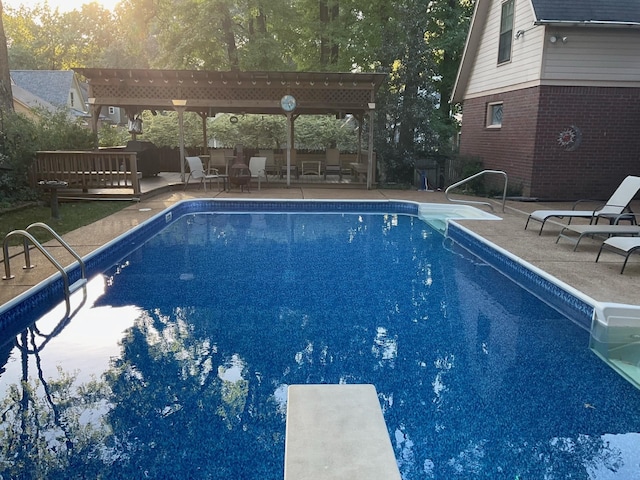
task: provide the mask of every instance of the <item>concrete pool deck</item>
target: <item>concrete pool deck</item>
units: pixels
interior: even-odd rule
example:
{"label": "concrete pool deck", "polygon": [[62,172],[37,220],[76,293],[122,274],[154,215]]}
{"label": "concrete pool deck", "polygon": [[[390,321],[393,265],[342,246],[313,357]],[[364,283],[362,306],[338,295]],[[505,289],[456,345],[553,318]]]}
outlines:
{"label": "concrete pool deck", "polygon": [[[601,241],[587,238],[581,241],[578,251],[573,251],[574,245],[562,239],[556,244],[556,239],[566,219],[547,222],[542,235],[538,235],[539,224],[530,225],[530,229],[524,230],[528,212],[539,209],[558,209],[571,208],[571,204],[515,201],[509,200],[503,213],[500,202],[493,201],[495,213],[501,220],[466,220],[458,222],[488,240],[546,272],[597,301],[639,305],[638,293],[640,289],[640,255],[632,255],[623,275],[619,273],[624,257],[605,251],[597,264],[595,260]],[[192,185],[187,191],[177,190],[164,192],[132,203],[122,210],[102,220],[64,235],[64,240],[82,257],[180,200],[194,198],[288,199],[387,200],[405,200],[428,203],[450,203],[442,192],[384,189],[369,190],[350,188],[329,188],[310,185],[299,185],[286,188],[267,186],[263,185],[262,190],[253,189],[249,192],[232,192],[204,191]],[[0,304],[6,303],[54,273],[56,269],[37,251],[32,251],[31,258],[36,268],[23,271],[24,259],[21,248],[12,248],[11,272],[16,278],[0,281]],[[69,265],[73,260],[59,247],[52,243],[46,245],[63,266]],[[576,219],[571,223],[585,223],[584,220]],[[459,199],[477,199],[455,195]],[[489,208],[480,206],[483,211]]]}

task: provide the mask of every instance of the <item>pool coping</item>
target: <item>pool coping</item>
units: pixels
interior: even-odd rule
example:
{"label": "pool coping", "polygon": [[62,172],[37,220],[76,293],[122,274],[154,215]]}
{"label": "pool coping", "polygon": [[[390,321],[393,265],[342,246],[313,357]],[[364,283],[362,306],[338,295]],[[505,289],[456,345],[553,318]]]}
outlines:
{"label": "pool coping", "polygon": [[[205,211],[224,213],[236,212],[257,213],[369,213],[414,215],[428,222],[431,214],[437,216],[445,212],[454,212],[456,217],[445,221],[444,235],[481,259],[588,331],[594,318],[606,323],[606,311],[613,306],[624,309],[630,307],[639,310],[636,316],[640,317],[640,307],[599,302],[462,226],[455,220],[502,220],[496,216],[471,206],[448,205],[402,200],[332,200],[310,199],[221,199],[208,198],[182,200],[156,214],[135,227],[113,239],[84,257],[88,278],[112,265],[114,259],[122,258],[148,238],[150,231],[157,231],[183,215]],[[21,323],[20,319],[28,312],[31,317],[46,305],[49,309],[52,301],[64,298],[62,276],[57,273],[26,291],[0,307],[0,332]],[[80,266],[76,263],[66,268],[71,283],[80,278]]]}

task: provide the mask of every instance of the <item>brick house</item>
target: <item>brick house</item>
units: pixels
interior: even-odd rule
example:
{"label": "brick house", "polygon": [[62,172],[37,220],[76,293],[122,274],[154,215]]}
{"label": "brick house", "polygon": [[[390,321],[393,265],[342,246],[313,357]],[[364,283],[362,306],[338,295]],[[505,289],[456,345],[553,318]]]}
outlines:
{"label": "brick house", "polygon": [[508,175],[510,185],[521,189],[523,196],[543,199],[564,200],[582,198],[607,199],[626,174],[640,175],[640,0],[477,0],[452,99],[454,103],[462,102],[463,107],[460,154],[481,157],[484,168],[504,170]]}

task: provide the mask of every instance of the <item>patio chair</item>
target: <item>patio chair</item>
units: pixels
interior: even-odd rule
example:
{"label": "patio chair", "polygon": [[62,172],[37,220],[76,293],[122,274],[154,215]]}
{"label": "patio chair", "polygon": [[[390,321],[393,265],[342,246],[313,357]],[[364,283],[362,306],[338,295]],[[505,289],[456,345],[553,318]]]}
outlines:
{"label": "patio chair", "polygon": [[[537,210],[531,213],[528,218],[525,227],[526,230],[530,220],[534,220],[541,223],[539,234],[540,236],[547,220],[551,218],[560,218],[569,217],[569,225],[572,218],[585,218],[590,220],[590,224],[598,223],[599,218],[606,218],[612,224],[616,224],[622,220],[629,221],[633,224],[636,223],[635,217],[629,208],[629,204],[640,189],[640,177],[632,176],[627,176],[622,182],[607,202],[603,205],[593,210]],[[574,207],[580,202],[585,200],[582,200],[575,203]]]}
{"label": "patio chair", "polygon": [[229,172],[227,171],[228,163],[224,150],[213,150],[213,148],[210,152],[210,156],[208,166],[208,173],[214,173],[210,170],[216,170],[218,174],[223,170],[225,175],[228,175]]}
{"label": "patio chair", "polygon": [[261,185],[261,179],[263,178],[268,182],[268,178],[265,170],[267,157],[250,157],[249,164],[249,169],[251,173],[251,179],[258,179],[258,188],[260,191]]}
{"label": "patio chair", "polygon": [[196,156],[185,157],[189,167],[190,171],[184,186],[185,191],[191,178],[200,179],[200,183],[204,186],[204,190],[206,191],[206,182],[216,179],[218,183],[218,190],[220,187],[220,180],[224,176],[219,175],[215,169],[210,169],[210,172],[205,172],[201,158]]}
{"label": "patio chair", "polygon": [[636,237],[611,237],[604,241],[600,248],[600,249],[596,258],[597,263],[603,250],[608,250],[623,256],[626,256],[619,274],[623,273],[629,258],[631,254],[640,249],[640,238]]}
{"label": "patio chair", "polygon": [[338,175],[340,180],[342,180],[342,168],[340,160],[340,153],[339,149],[331,148],[326,149],[326,161],[324,171],[324,179],[326,180],[328,175]]}

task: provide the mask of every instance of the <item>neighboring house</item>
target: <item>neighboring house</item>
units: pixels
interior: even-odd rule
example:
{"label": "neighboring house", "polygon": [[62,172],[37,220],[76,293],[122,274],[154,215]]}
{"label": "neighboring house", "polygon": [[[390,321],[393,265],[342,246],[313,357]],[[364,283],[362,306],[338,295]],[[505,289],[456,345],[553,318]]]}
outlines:
{"label": "neighboring house", "polygon": [[78,78],[74,72],[69,70],[11,70],[10,75],[13,83],[19,87],[45,102],[57,108],[65,108],[69,110],[70,114],[76,117],[85,118],[88,116],[87,100]]}
{"label": "neighboring house", "polygon": [[20,113],[29,117],[34,117],[37,110],[43,110],[51,112],[56,112],[57,108],[48,102],[35,95],[12,82],[11,86],[13,99],[14,109],[17,113]]}
{"label": "neighboring house", "polygon": [[511,186],[520,187],[524,196],[551,199],[607,198],[626,175],[640,173],[640,0],[477,0],[475,10],[452,98],[453,102],[463,102],[460,154],[481,157],[484,168],[505,170]]}
{"label": "neighboring house", "polygon": [[[53,112],[61,108],[67,109],[72,117],[82,119],[86,125],[90,125],[89,119],[90,115],[88,107],[87,90],[86,85],[80,82],[77,75],[72,70],[12,70],[10,74],[12,81],[12,90],[14,98],[14,106],[16,111],[29,115],[33,115],[33,111],[38,107]],[[99,122],[105,122],[115,124],[123,124],[127,121],[122,119],[120,108],[114,107],[103,107]]]}
{"label": "neighboring house", "polygon": [[[125,111],[119,107],[113,106],[105,106],[101,108],[99,122],[99,127],[101,123],[106,123],[112,125],[118,125],[123,126],[128,123],[128,118]],[[84,98],[88,98],[88,85],[84,81],[81,85],[83,93]]]}

